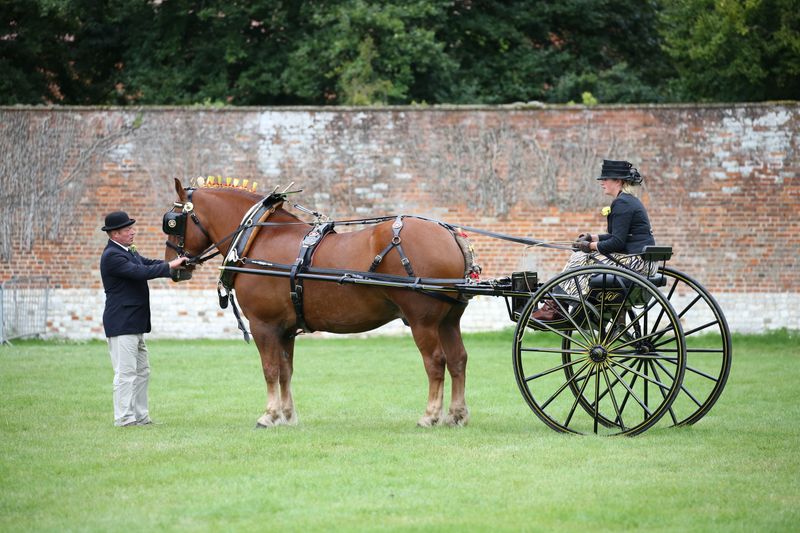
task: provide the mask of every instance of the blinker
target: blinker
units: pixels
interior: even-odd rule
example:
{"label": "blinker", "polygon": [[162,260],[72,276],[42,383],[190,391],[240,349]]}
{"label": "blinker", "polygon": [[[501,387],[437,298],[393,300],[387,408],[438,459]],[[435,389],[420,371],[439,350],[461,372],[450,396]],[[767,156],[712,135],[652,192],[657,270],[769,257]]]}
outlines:
{"label": "blinker", "polygon": [[173,211],[170,211],[164,214],[163,220],[162,229],[165,234],[169,235],[182,236],[184,233],[187,215],[185,212],[177,213]]}

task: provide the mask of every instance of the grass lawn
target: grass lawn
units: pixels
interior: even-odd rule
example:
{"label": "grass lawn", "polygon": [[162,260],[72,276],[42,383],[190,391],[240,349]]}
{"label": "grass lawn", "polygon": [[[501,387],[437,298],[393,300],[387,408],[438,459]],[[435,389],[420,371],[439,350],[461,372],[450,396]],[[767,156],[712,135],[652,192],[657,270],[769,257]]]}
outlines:
{"label": "grass lawn", "polygon": [[125,531],[158,530],[467,530],[598,531],[640,530],[797,531],[800,514],[800,335],[783,332],[762,336],[734,336],[734,362],[726,390],[710,414],[693,427],[676,429],[660,425],[635,438],[576,437],[554,433],[535,417],[523,401],[514,381],[511,359],[511,332],[465,336],[469,354],[467,399],[472,415],[469,427],[421,429],[414,424],[425,408],[427,382],[420,357],[410,338],[332,339],[301,338],[296,343],[294,390],[300,425],[253,431],[267,399],[256,348],[239,341],[151,341],[150,413],[161,425],[130,428],[112,427],[111,367],[105,343],[75,344],[24,342],[0,349],[0,531],[84,530]]}

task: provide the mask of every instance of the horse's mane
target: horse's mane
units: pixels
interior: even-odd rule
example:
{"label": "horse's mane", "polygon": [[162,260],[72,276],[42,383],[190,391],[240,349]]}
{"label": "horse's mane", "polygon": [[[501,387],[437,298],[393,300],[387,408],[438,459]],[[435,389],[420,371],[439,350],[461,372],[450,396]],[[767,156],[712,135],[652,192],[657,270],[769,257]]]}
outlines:
{"label": "horse's mane", "polygon": [[199,177],[195,178],[190,181],[190,186],[202,190],[215,190],[236,191],[241,193],[245,193],[253,198],[255,202],[258,195],[256,191],[258,187],[258,182],[247,179],[242,179],[229,177],[223,179],[221,176],[208,176],[207,178]]}
{"label": "horse's mane", "polygon": [[[247,200],[251,206],[268,196],[256,192],[258,187],[257,182],[246,179],[242,180],[235,178],[228,177],[224,179],[220,176],[210,176],[207,178],[200,177],[193,180],[191,184],[199,190],[208,191],[217,191],[231,194]],[[301,220],[297,216],[280,207],[277,211],[295,220]]]}

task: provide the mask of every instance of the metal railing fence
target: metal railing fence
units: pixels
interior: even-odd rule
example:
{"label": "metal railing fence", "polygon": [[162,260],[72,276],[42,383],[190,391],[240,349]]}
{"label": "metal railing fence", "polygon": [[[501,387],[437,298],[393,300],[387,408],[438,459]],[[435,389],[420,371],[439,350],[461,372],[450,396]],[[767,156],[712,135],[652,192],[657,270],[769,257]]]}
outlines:
{"label": "metal railing fence", "polygon": [[46,332],[49,301],[50,283],[49,276],[22,276],[9,279],[0,284],[0,344],[6,344],[13,339],[42,335]]}

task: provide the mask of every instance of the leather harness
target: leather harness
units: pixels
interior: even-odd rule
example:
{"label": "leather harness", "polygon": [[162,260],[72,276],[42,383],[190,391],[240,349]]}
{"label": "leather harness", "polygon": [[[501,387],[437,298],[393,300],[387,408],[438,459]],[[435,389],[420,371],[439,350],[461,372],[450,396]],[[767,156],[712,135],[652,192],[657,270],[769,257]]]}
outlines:
{"label": "leather harness", "polygon": [[290,285],[290,295],[294,308],[297,322],[296,327],[301,330],[308,332],[314,331],[307,324],[305,320],[303,308],[303,279],[297,277],[297,274],[307,270],[311,263],[311,259],[316,248],[323,238],[334,229],[334,222],[325,222],[327,223],[317,224],[307,233],[302,242],[298,256],[291,268],[289,277]]}
{"label": "leather harness", "polygon": [[236,273],[223,268],[227,266],[242,265],[245,261],[245,257],[261,227],[261,223],[267,220],[283,204],[284,196],[272,194],[250,208],[243,218],[238,230],[233,236],[230,248],[223,262],[223,266],[217,286],[219,304],[222,309],[227,308],[229,301],[238,324],[238,328],[242,331],[245,341],[249,342],[250,333],[246,330],[233,294],[233,284]]}
{"label": "leather harness", "polygon": [[[285,193],[272,193],[251,207],[244,216],[237,229],[215,243],[194,212],[191,200],[194,187],[187,190],[187,202],[174,203],[173,209],[165,213],[163,220],[163,232],[178,238],[177,245],[167,239],[166,245],[174,250],[180,256],[188,256],[192,264],[201,264],[219,254],[221,244],[231,239],[231,244],[224,260],[217,286],[220,307],[224,309],[230,304],[245,339],[249,343],[250,334],[246,329],[235,301],[233,288],[236,271],[229,270],[224,267],[240,267],[250,263],[260,266],[277,266],[271,263],[246,257],[261,227],[272,224],[266,221],[286,200]],[[302,241],[298,256],[289,269],[290,297],[295,310],[298,330],[313,331],[306,323],[303,310],[303,279],[301,274],[309,271],[315,249],[326,235],[334,231],[335,221],[320,222],[321,214],[293,205],[316,216],[317,221]],[[398,215],[392,225],[393,235],[391,241],[373,260],[368,272],[375,272],[385,257],[392,249],[397,248],[401,263],[409,277],[415,277],[413,268],[401,245],[401,235],[404,215]],[[475,262],[474,250],[460,229],[441,222],[417,216],[415,218],[436,222],[450,231],[462,252],[465,262],[465,278],[477,280],[481,269]],[[190,256],[184,249],[186,224],[188,216],[213,244],[195,256]],[[452,305],[466,305],[465,301],[436,292],[424,290],[416,291]],[[384,222],[392,217],[373,218],[338,222],[345,225]],[[180,208],[181,212],[175,212],[174,208]],[[479,233],[489,234],[478,229]],[[217,249],[212,253],[207,253],[213,249]]]}
{"label": "leather harness", "polygon": [[393,235],[392,239],[383,251],[376,256],[368,270],[370,272],[375,272],[385,256],[393,249],[396,248],[401,259],[401,262],[408,276],[414,277],[414,273],[409,260],[405,254],[401,245],[402,239],[401,241],[400,233],[403,228],[403,215],[398,215],[392,225]]}
{"label": "leather harness", "polygon": [[[240,226],[240,230],[233,235],[231,245],[224,261],[218,284],[219,306],[224,309],[230,304],[245,338],[249,343],[249,337],[234,299],[233,288],[236,272],[225,269],[226,266],[241,266],[249,263],[260,264],[261,262],[246,257],[261,227],[271,224],[266,221],[274,212],[282,206],[285,198],[281,195],[271,195],[255,205],[245,214]],[[314,331],[307,323],[304,316],[303,299],[304,290],[302,274],[310,268],[315,250],[325,236],[334,231],[335,222],[318,222],[309,231],[302,240],[298,255],[289,272],[290,296],[296,316],[296,329],[306,332]],[[408,276],[414,277],[414,270],[401,245],[401,235],[404,215],[398,215],[392,225],[393,236],[390,242],[374,259],[368,271],[375,272],[387,254],[396,248],[403,266]],[[478,266],[474,264],[471,246],[466,250],[459,233],[446,226],[452,232],[469,263],[467,273]],[[466,305],[464,301],[439,293],[427,291],[417,291],[434,298],[455,305]]]}

